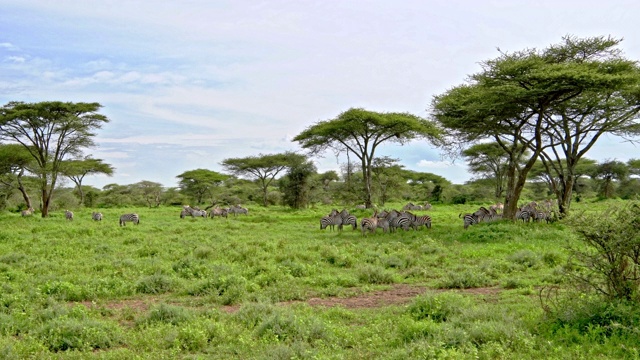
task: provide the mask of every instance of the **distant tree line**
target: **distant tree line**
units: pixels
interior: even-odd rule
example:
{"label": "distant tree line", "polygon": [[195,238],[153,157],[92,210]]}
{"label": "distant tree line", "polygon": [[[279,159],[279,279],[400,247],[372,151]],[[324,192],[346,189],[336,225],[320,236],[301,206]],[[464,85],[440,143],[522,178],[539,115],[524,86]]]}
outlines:
{"label": "distant tree line", "polygon": [[[307,153],[286,152],[225,159],[219,164],[226,173],[205,169],[190,170],[178,175],[177,187],[166,189],[150,180],[128,185],[110,184],[99,190],[83,185],[85,177],[97,174],[112,175],[115,169],[101,160],[83,154],[94,145],[93,136],[109,120],[98,112],[101,104],[50,102],[33,103],[11,102],[0,108],[0,207],[31,208],[35,198],[43,217],[70,193],[76,204],[87,206],[120,206],[134,204],[148,206],[188,203],[202,205],[254,203],[266,206],[278,204],[299,208],[320,204],[363,204],[368,207],[402,200],[457,203],[504,200],[506,218],[513,218],[522,199],[556,198],[561,216],[568,212],[572,201],[589,196],[635,198],[638,192],[637,176],[640,160],[633,159],[625,164],[612,159],[598,164],[585,155],[604,134],[611,134],[633,142],[640,131],[640,69],[637,62],[624,58],[618,48],[620,40],[608,37],[578,38],[567,36],[562,42],[543,49],[528,49],[511,53],[501,52],[498,57],[481,63],[482,70],[470,76],[468,81],[434,97],[430,105],[430,119],[425,119],[409,113],[378,112],[352,107],[332,119],[315,122],[292,139]],[[405,144],[413,141],[425,141],[440,148],[450,156],[464,158],[475,178],[465,185],[454,185],[440,176],[404,169],[399,160],[380,154],[381,145],[388,143]],[[327,150],[347,158],[338,171],[318,173],[312,158],[323,155]],[[60,186],[62,179],[69,179],[75,186],[72,191]]]}

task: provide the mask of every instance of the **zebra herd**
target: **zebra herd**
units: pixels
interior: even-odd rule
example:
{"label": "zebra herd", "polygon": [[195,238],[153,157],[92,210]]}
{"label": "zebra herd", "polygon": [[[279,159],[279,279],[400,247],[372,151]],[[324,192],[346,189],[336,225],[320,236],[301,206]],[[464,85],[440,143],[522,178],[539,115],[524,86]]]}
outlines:
{"label": "zebra herd", "polygon": [[[544,222],[549,223],[553,221],[554,217],[553,206],[554,208],[554,202],[550,200],[546,200],[539,204],[534,201],[528,203],[518,208],[515,215],[517,221],[521,220],[527,223],[531,221],[536,222]],[[462,218],[464,229],[466,229],[470,226],[483,222],[490,222],[502,219],[502,211],[504,207],[502,203],[498,203],[489,207],[490,208],[481,207],[476,211],[472,213],[460,214],[459,217]]]}
{"label": "zebra herd", "polygon": [[[399,228],[406,230],[412,229],[416,230],[422,227],[431,228],[431,217],[428,215],[419,216],[405,210],[401,211],[395,210],[385,210],[379,213],[376,209],[372,217],[363,218],[360,222],[360,225],[363,237],[368,233],[375,233],[377,228],[381,228],[384,233],[389,232],[393,232]],[[328,215],[324,216],[320,219],[320,230],[325,229],[328,227],[333,230],[336,225],[340,232],[344,225],[351,225],[353,230],[357,229],[358,222],[356,216],[352,215],[345,209],[339,212],[334,208]]]}
{"label": "zebra herd", "polygon": [[185,217],[190,216],[194,218],[199,217],[205,218],[209,217],[213,218],[217,216],[227,218],[228,214],[232,214],[236,216],[240,214],[248,215],[248,209],[239,205],[233,205],[228,208],[221,208],[217,206],[215,207],[209,212],[202,210],[197,207],[192,207],[188,205],[184,205],[180,213],[180,218],[184,219]]}

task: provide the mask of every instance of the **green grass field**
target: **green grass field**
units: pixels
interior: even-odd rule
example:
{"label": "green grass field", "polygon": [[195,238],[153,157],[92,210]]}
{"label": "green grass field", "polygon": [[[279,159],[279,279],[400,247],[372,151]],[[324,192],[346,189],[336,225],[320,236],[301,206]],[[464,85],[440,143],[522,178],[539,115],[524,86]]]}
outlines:
{"label": "green grass field", "polygon": [[[479,206],[441,206],[427,212],[433,217],[433,229],[362,236],[361,231],[320,230],[319,219],[332,209],[328,207],[298,211],[275,207],[250,207],[249,215],[219,219],[179,219],[180,208],[105,209],[103,222],[91,221],[91,209],[75,210],[75,221],[66,221],[62,211],[46,219],[0,213],[0,358],[105,359],[414,359],[448,358],[513,359],[639,358],[640,336],[637,328],[623,331],[597,326],[574,327],[582,306],[555,294],[571,290],[563,271],[568,255],[565,246],[578,240],[564,224],[524,224],[498,223],[474,225],[465,231],[457,214],[474,210]],[[399,289],[414,289],[414,296],[378,304],[363,301],[357,306],[344,306],[343,298],[367,299],[367,294],[384,294]],[[117,226],[119,214],[135,211],[140,215],[140,225]],[[547,316],[542,306],[550,306],[568,319],[565,323]],[[609,203],[575,204],[574,208],[604,209]],[[360,219],[371,211],[351,211]]]}

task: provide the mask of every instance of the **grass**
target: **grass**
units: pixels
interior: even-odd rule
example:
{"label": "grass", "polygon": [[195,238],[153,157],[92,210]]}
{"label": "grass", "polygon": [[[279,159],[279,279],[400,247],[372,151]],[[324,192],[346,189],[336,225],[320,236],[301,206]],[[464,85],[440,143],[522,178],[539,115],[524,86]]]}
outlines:
{"label": "grass", "polygon": [[[499,223],[475,225],[464,231],[458,213],[470,210],[459,206],[437,206],[429,212],[433,219],[433,229],[363,236],[359,230],[332,231],[319,229],[319,218],[329,212],[328,206],[298,212],[278,207],[251,208],[249,216],[209,219],[179,219],[179,208],[105,209],[103,222],[91,221],[91,209],[76,209],[74,222],[65,221],[63,213],[46,218],[22,218],[18,214],[0,213],[0,358],[94,358],[115,359],[142,358],[299,359],[526,358],[638,357],[638,331],[614,315],[589,327],[598,314],[630,311],[622,305],[612,309],[586,305],[574,313],[557,310],[555,319],[547,319],[537,296],[540,288],[555,286],[569,288],[561,270],[568,257],[564,245],[576,238],[563,224],[521,224]],[[399,283],[429,289],[407,303],[370,308],[312,307],[305,301],[315,297],[326,298],[387,289]],[[141,225],[118,226],[119,214],[134,211],[140,215]],[[473,288],[492,288],[492,295],[484,295]],[[612,321],[628,328],[611,330]],[[585,204],[599,209],[607,204]]]}

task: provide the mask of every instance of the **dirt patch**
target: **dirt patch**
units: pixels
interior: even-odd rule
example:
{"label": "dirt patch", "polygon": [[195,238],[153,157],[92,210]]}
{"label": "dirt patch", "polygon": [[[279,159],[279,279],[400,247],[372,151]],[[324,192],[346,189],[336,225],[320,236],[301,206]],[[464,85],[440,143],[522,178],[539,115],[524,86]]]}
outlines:
{"label": "dirt patch", "polygon": [[[364,292],[348,297],[311,298],[304,302],[313,307],[343,307],[348,309],[369,308],[374,308],[395,305],[401,305],[409,303],[416,297],[426,292],[430,288],[419,286],[414,286],[403,284],[397,284],[388,289],[369,292]],[[95,303],[90,301],[78,302],[88,308],[98,308],[102,307],[107,309],[114,310],[130,309],[136,312],[146,312],[151,306],[160,300],[156,298],[148,298],[146,299],[132,299],[102,303]],[[496,287],[485,287],[483,288],[457,289],[431,289],[438,292],[451,291],[478,296],[484,296],[486,300],[495,300],[495,298],[502,290]],[[240,305],[230,305],[228,306],[222,306],[221,310],[228,313],[234,313],[240,309]],[[302,300],[277,303],[281,306],[285,306],[297,303],[302,303]]]}
{"label": "dirt patch", "polygon": [[[416,297],[426,292],[429,288],[402,284],[397,284],[387,290],[383,290],[363,293],[348,297],[311,298],[305,302],[314,307],[334,307],[338,306],[350,309],[367,308],[374,308],[395,305],[401,305],[409,303]],[[457,289],[436,289],[433,291],[454,291],[479,296],[493,297],[499,293],[502,289],[493,287],[485,288]],[[231,306],[223,306],[222,310],[229,313],[236,312],[240,307],[238,304]],[[280,302],[278,305],[286,306],[295,303],[301,303],[301,301]]]}

